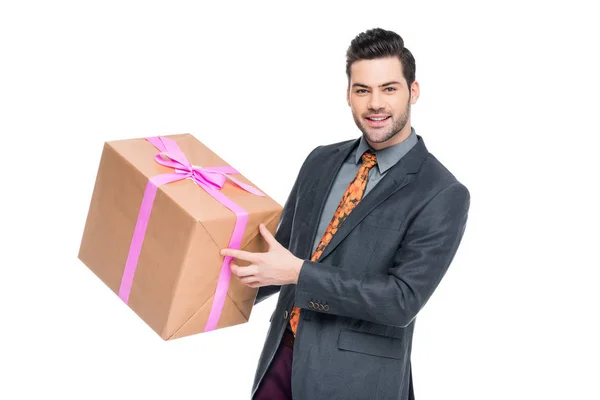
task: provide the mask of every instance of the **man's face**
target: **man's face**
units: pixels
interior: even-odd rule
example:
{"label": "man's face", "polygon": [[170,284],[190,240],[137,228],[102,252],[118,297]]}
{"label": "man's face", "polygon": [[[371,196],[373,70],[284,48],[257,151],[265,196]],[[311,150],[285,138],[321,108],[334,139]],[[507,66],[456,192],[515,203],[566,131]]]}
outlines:
{"label": "man's face", "polygon": [[389,57],[380,59],[356,61],[351,66],[351,79],[347,93],[347,101],[352,110],[353,117],[358,127],[373,148],[380,149],[396,144],[404,140],[410,133],[410,106],[416,102],[419,95],[418,82],[414,82],[413,87],[409,89],[403,74],[401,61],[396,57]]}

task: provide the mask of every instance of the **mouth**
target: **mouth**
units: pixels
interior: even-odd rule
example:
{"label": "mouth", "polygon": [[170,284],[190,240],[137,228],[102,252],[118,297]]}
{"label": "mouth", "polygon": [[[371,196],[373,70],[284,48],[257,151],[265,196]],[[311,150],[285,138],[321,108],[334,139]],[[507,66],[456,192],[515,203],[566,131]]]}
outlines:
{"label": "mouth", "polygon": [[386,125],[391,116],[387,115],[369,115],[371,116],[365,117],[365,118],[370,126],[373,127],[380,127]]}

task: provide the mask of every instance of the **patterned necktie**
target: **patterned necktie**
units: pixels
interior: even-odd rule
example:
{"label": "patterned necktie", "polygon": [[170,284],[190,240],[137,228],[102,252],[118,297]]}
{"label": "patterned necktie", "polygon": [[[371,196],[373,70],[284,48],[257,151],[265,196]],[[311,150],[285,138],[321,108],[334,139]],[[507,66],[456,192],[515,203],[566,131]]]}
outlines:
{"label": "patterned necktie", "polygon": [[[369,172],[370,169],[377,164],[376,155],[372,153],[365,152],[362,156],[362,164],[354,179],[347,188],[326,230],[310,261],[315,261],[319,258],[326,247],[331,240],[341,224],[354,208],[361,200],[365,190]],[[295,337],[301,308],[293,307],[290,316],[290,324]]]}

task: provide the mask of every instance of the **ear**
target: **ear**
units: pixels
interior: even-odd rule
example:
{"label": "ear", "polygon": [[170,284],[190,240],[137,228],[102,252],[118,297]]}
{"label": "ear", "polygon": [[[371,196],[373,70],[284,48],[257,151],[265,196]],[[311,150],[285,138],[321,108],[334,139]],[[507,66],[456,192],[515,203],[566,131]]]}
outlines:
{"label": "ear", "polygon": [[351,106],[350,97],[350,85],[348,84],[346,95],[346,98],[348,106]]}
{"label": "ear", "polygon": [[411,104],[415,104],[417,101],[420,95],[420,89],[419,82],[415,80],[412,84],[410,89],[411,95]]}

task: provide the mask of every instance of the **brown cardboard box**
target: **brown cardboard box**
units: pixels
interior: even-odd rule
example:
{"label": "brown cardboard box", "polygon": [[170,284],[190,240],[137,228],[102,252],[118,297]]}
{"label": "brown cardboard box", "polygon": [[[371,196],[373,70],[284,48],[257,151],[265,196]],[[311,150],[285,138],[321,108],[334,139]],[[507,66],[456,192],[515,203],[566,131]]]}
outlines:
{"label": "brown cardboard box", "polygon": [[[228,248],[237,216],[189,178],[158,187],[126,304],[165,341],[204,332],[212,304],[224,257],[220,255],[220,249]],[[154,158],[160,151],[144,138],[106,142],[104,146],[79,253],[79,259],[89,268],[114,292],[118,294],[142,200],[149,178],[160,174],[173,173],[174,169],[159,164]],[[247,211],[248,217],[240,248],[252,252],[264,252],[269,248],[257,227],[263,222],[274,235],[281,216],[282,207],[267,195],[263,197],[250,193],[228,180],[219,191]],[[246,287],[232,274],[217,329],[247,322],[258,290]],[[192,165],[209,166],[230,166],[226,162],[190,134],[167,135],[166,137],[175,141]],[[234,179],[256,187],[241,174],[233,174]],[[238,265],[249,265],[244,260],[235,260]]]}

